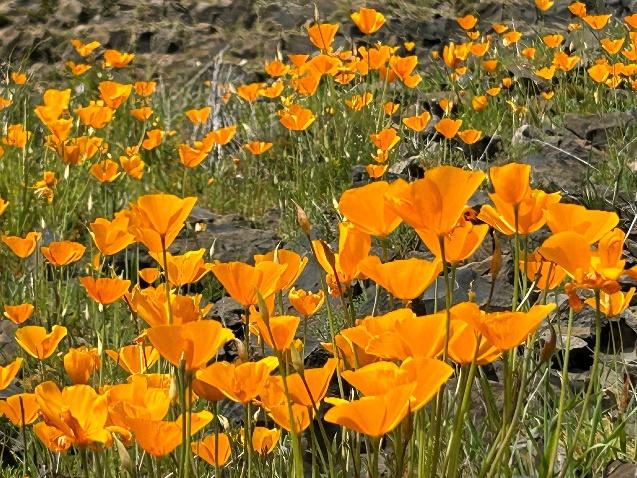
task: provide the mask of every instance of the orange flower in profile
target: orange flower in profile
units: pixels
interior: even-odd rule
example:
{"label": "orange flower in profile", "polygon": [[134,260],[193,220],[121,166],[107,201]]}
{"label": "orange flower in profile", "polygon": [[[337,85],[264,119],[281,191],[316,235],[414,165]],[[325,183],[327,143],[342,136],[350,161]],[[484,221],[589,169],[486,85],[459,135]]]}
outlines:
{"label": "orange flower in profile", "polygon": [[256,320],[257,329],[262,340],[272,349],[282,352],[290,348],[294,339],[295,334],[300,321],[299,317],[284,315],[286,316],[280,316],[268,317],[267,324],[259,314]]}
{"label": "orange flower in profile", "polygon": [[538,9],[543,12],[547,11],[553,6],[554,2],[553,0],[535,0],[535,4]]}
{"label": "orange flower in profile", "polygon": [[350,108],[355,111],[359,111],[372,102],[373,98],[373,93],[367,92],[361,95],[355,95],[348,99],[344,101],[346,105]]}
{"label": "orange flower in profile", "polygon": [[351,18],[361,32],[366,35],[372,34],[379,30],[385,22],[385,18],[383,14],[371,8],[361,8],[360,10],[351,14]]}
{"label": "orange flower in profile", "polygon": [[224,127],[213,131],[209,133],[212,137],[214,144],[221,145],[225,145],[230,142],[236,133],[237,127],[235,124],[230,126]]}
{"label": "orange flower in profile", "polygon": [[252,433],[251,444],[254,451],[261,455],[266,455],[274,451],[279,440],[281,432],[279,429],[268,429],[264,427],[255,427]]}
{"label": "orange flower in profile", "polygon": [[144,170],[145,164],[140,155],[136,153],[128,156],[120,156],[119,159],[121,167],[125,171],[126,175],[134,179],[139,180],[142,178]]}
{"label": "orange flower in profile", "polygon": [[20,148],[25,148],[27,141],[31,138],[32,132],[26,131],[22,124],[12,124],[7,127],[7,132],[6,136],[2,137],[2,143],[8,146]]}
{"label": "orange flower in profile", "polygon": [[240,262],[219,263],[212,266],[212,271],[229,295],[235,300],[247,308],[258,303],[258,293],[265,299],[276,292],[277,284],[280,279],[287,269],[287,265],[279,264],[269,261],[263,261],[253,266]]}
{"label": "orange flower in profile", "polygon": [[[473,364],[474,358],[477,365],[485,365],[493,362],[501,356],[502,352],[485,338],[479,334],[481,333],[467,322],[460,319],[459,316],[452,316],[450,327],[450,336],[448,346],[449,357],[457,364],[462,365],[466,365]],[[454,307],[462,306],[466,307],[468,303],[462,303]],[[481,314],[478,308],[475,314]]]}
{"label": "orange flower in profile", "polygon": [[308,262],[308,257],[302,257],[294,251],[283,249],[277,249],[262,255],[255,255],[254,258],[257,265],[262,262],[268,261],[287,266],[277,281],[275,290],[281,290],[288,289],[293,286],[305,268]]}
{"label": "orange flower in profile", "polygon": [[133,85],[129,84],[122,84],[111,81],[101,81],[98,86],[101,98],[108,107],[115,110],[127,100],[132,91]]}
{"label": "orange flower in profile", "polygon": [[529,280],[536,281],[535,287],[539,290],[552,290],[561,284],[566,276],[566,273],[563,268],[547,260],[545,260],[537,251],[527,256],[526,261],[520,261],[520,270],[525,271]]}
{"label": "orange flower in profile", "polygon": [[261,94],[261,92],[265,85],[265,83],[257,82],[255,83],[246,84],[238,86],[236,91],[238,96],[249,103],[256,101]]}
{"label": "orange flower in profile", "polygon": [[105,353],[116,363],[129,374],[145,374],[149,368],[156,363],[160,356],[157,350],[153,347],[134,344],[120,348],[119,351],[109,350],[105,350]]}
{"label": "orange flower in profile", "polygon": [[76,51],[81,57],[85,57],[89,56],[92,52],[101,46],[101,43],[98,41],[92,41],[85,44],[81,40],[77,39],[71,39],[71,43]]}
{"label": "orange flower in profile", "polygon": [[231,454],[231,445],[228,435],[224,433],[218,433],[207,436],[200,441],[195,442],[191,444],[192,451],[210,465],[221,467],[223,467],[230,458]]}
{"label": "orange flower in profile", "polygon": [[461,126],[463,121],[460,119],[455,120],[446,117],[437,122],[434,127],[438,133],[442,135],[445,139],[449,140],[456,136]]}
{"label": "orange flower in profile", "polygon": [[23,73],[18,71],[19,72],[12,72],[11,75],[11,79],[14,83],[18,85],[22,85],[26,83],[27,79],[27,75]]}
{"label": "orange flower in profile", "polygon": [[389,432],[399,425],[409,411],[410,399],[416,384],[408,384],[396,387],[382,395],[370,396],[349,402],[338,399],[334,400],[337,404],[327,411],[324,417],[325,421],[337,424],[360,433],[373,437],[379,437]]}
{"label": "orange flower in profile", "polygon": [[[145,418],[126,418],[126,423],[135,436],[135,440],[141,448],[154,457],[160,457],[169,454],[182,443],[182,417],[180,416],[174,421],[169,421],[153,420]],[[203,411],[190,414],[191,422],[191,434],[195,434],[208,423],[212,420],[213,416],[209,411]]]}
{"label": "orange flower in profile", "polygon": [[373,179],[379,179],[384,175],[388,168],[388,164],[375,164],[371,163],[371,164],[366,165],[365,169],[369,177]]}
{"label": "orange flower in profile", "polygon": [[275,357],[269,356],[257,362],[247,362],[236,365],[225,362],[217,362],[207,367],[196,372],[196,379],[214,387],[221,391],[228,398],[236,402],[247,404],[258,396],[270,374],[278,366],[278,362]]}
{"label": "orange flower in profile", "polygon": [[160,252],[170,246],[181,230],[197,199],[193,197],[181,199],[176,196],[168,194],[152,194],[139,197],[137,202],[131,204],[129,231],[134,235],[137,241],[143,243],[151,252]]}
{"label": "orange flower in profile", "polygon": [[18,372],[24,359],[17,357],[14,361],[4,366],[0,366],[0,390],[3,390],[10,386]]}
{"label": "orange flower in profile", "polygon": [[324,303],[325,297],[324,291],[320,290],[316,293],[313,293],[300,289],[291,288],[288,294],[288,300],[297,312],[305,317],[310,317],[317,313]]}
{"label": "orange flower in profile", "polygon": [[112,255],[122,250],[135,241],[134,236],[128,232],[129,219],[128,214],[119,211],[111,222],[103,218],[97,218],[94,222],[90,224],[90,233],[96,246],[103,255]]}
{"label": "orange flower in profile", "polygon": [[139,81],[134,83],[135,92],[138,96],[145,97],[152,95],[155,91],[157,83],[153,81]]}
{"label": "orange flower in profile", "polygon": [[16,324],[21,324],[27,320],[32,316],[34,310],[34,306],[28,303],[24,303],[19,305],[8,305],[6,304],[3,306],[4,310],[4,316],[11,321]]}
{"label": "orange flower in profile", "polygon": [[185,364],[186,370],[196,370],[204,367],[209,360],[216,355],[219,348],[234,338],[232,331],[224,327],[218,322],[211,320],[201,320],[177,325],[161,325],[152,327],[145,332],[152,345],[156,348],[160,355],[178,368],[182,359]]}
{"label": "orange flower in profile", "polygon": [[104,51],[103,55],[104,61],[106,67],[112,67],[117,69],[127,67],[133,60],[136,54],[132,53],[124,53],[114,49],[109,49]]}
{"label": "orange flower in profile", "polygon": [[84,245],[71,241],[61,241],[57,242],[52,242],[47,246],[42,246],[41,251],[49,263],[57,267],[68,265],[81,259],[86,249]]}
{"label": "orange flower in profile", "polygon": [[266,63],[264,69],[267,74],[273,77],[279,77],[285,75],[289,71],[290,67],[282,62],[280,59],[275,59]]}
{"label": "orange flower in profile", "polygon": [[456,20],[458,24],[462,29],[466,30],[470,30],[474,28],[477,23],[478,19],[474,15],[468,14],[468,15],[461,17],[456,18]]}
{"label": "orange flower in profile", "polygon": [[168,273],[167,275],[169,283],[179,287],[183,285],[195,283],[210,271],[210,264],[206,264],[203,258],[206,250],[203,249],[193,251],[189,251],[181,255],[173,255],[167,252],[166,256],[167,268],[163,263],[163,254],[157,253],[151,253],[152,257],[159,262],[163,269],[167,269]]}
{"label": "orange flower in profile", "polygon": [[89,106],[77,108],[75,111],[83,125],[92,127],[96,129],[100,129],[106,126],[112,119],[114,111],[111,107],[105,106],[103,101],[91,101]]}
{"label": "orange flower in profile", "polygon": [[89,170],[92,176],[96,179],[101,183],[108,183],[112,182],[120,176],[119,167],[117,163],[109,159],[105,159],[91,166]]}
{"label": "orange flower in profile", "polygon": [[370,138],[377,148],[383,151],[389,151],[401,140],[394,128],[387,128],[382,130],[377,133],[370,134]]}
{"label": "orange flower in profile", "polygon": [[585,4],[581,2],[577,1],[572,3],[568,6],[569,11],[574,15],[582,19],[585,15],[586,17],[587,9],[587,8]]}
{"label": "orange flower in profile", "polygon": [[65,64],[69,69],[73,75],[78,76],[79,76],[83,74],[92,68],[91,65],[85,64],[78,64],[70,60],[65,63]]}
{"label": "orange flower in profile", "polygon": [[437,259],[432,262],[414,258],[403,260],[396,260],[382,264],[377,256],[369,256],[358,265],[362,274],[384,288],[395,297],[402,300],[411,300],[421,295],[427,287],[433,283],[442,270],[442,262]]}
{"label": "orange flower in profile", "polygon": [[297,104],[294,104],[282,110],[277,111],[277,114],[282,125],[290,131],[300,131],[305,130],[313,123],[316,118],[312,111]]}
{"label": "orange flower in profile", "polygon": [[475,143],[482,137],[482,133],[480,130],[472,129],[466,129],[468,130],[459,131],[457,134],[460,139],[466,144],[470,145]]}
{"label": "orange flower in profile", "polygon": [[93,374],[99,367],[99,356],[97,348],[79,347],[81,348],[72,348],[64,355],[63,362],[64,368],[71,380],[73,384],[87,384]]}
{"label": "orange flower in profile", "polygon": [[165,134],[163,130],[159,129],[154,129],[146,131],[146,137],[142,143],[142,147],[146,150],[151,150],[157,147],[161,144]]}
{"label": "orange flower in profile", "polygon": [[[599,312],[610,318],[618,316],[623,313],[630,304],[632,298],[635,292],[635,287],[631,287],[626,294],[620,291],[609,293],[601,291],[600,294]],[[595,298],[587,298],[584,302],[594,309],[598,307],[597,306]]]}
{"label": "orange flower in profile", "polygon": [[403,124],[409,128],[414,131],[419,132],[423,131],[427,125],[430,121],[431,117],[430,112],[424,111],[419,115],[408,117],[402,119]]}
{"label": "orange flower in profile", "polygon": [[16,256],[23,259],[29,257],[34,252],[37,242],[41,238],[41,233],[37,232],[29,232],[24,238],[17,236],[12,236],[2,235],[1,238],[2,242],[7,245]]}
{"label": "orange flower in profile", "polygon": [[0,400],[0,414],[8,418],[13,425],[19,427],[33,423],[38,417],[39,407],[34,393],[21,393],[19,394],[11,395],[4,400]]}
{"label": "orange flower in profile", "polygon": [[505,203],[516,205],[520,204],[530,191],[530,182],[531,166],[527,164],[511,163],[501,167],[490,167],[490,178],[496,193]]}
{"label": "orange flower in profile", "polygon": [[312,44],[321,50],[329,51],[339,27],[339,24],[320,23],[322,24],[315,24],[307,29],[308,36]]}
{"label": "orange flower in profile", "polygon": [[23,350],[33,357],[42,360],[51,356],[62,339],[67,335],[67,330],[65,326],[53,325],[51,332],[47,333],[45,328],[40,326],[27,326],[19,328],[15,333],[16,340]]}
{"label": "orange flower in profile", "polygon": [[140,278],[149,284],[153,283],[159,278],[160,272],[158,268],[154,267],[146,268],[139,269],[138,274]]}
{"label": "orange flower in profile", "polygon": [[260,141],[252,141],[242,146],[253,155],[256,156],[260,155],[266,152],[272,148],[273,143]]}
{"label": "orange flower in profile", "polygon": [[83,285],[91,299],[102,305],[108,305],[120,299],[127,293],[131,283],[130,281],[119,278],[96,278],[89,276],[79,278],[81,284]]}
{"label": "orange flower in profile", "polygon": [[604,28],[608,23],[612,15],[610,14],[604,14],[600,15],[586,15],[582,17],[582,20],[589,25],[590,28],[594,30],[600,30]]}
{"label": "orange flower in profile", "polygon": [[396,181],[385,195],[388,202],[398,215],[402,217],[404,221],[417,230],[427,230],[439,237],[452,233],[464,213],[466,204],[485,178],[484,173],[480,172],[472,172],[449,166],[440,166],[426,172],[423,178],[408,184],[402,180]]}
{"label": "orange flower in profile", "polygon": [[191,109],[185,112],[185,114],[190,121],[194,125],[201,125],[206,123],[211,112],[211,107],[204,107],[200,109]]}
{"label": "orange flower in profile", "polygon": [[577,233],[584,237],[589,244],[593,244],[597,242],[605,235],[613,229],[620,222],[617,213],[609,211],[594,210],[590,210],[581,205],[561,203],[548,205],[547,212],[547,218],[546,222],[552,233],[556,234],[562,232],[569,231]]}

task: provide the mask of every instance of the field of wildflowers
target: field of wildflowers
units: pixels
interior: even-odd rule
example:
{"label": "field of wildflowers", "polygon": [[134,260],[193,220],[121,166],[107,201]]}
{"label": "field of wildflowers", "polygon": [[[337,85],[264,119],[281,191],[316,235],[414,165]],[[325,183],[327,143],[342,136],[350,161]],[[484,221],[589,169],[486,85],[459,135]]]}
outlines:
{"label": "field of wildflowers", "polygon": [[[632,122],[590,139],[596,150],[584,158],[553,145],[584,172],[578,188],[538,187],[534,168],[520,156],[534,146],[519,141],[521,125],[541,129],[562,127],[573,113],[600,119],[635,108],[637,84],[637,13],[621,18],[579,1],[568,5],[570,21],[557,30],[541,22],[553,0],[534,0],[538,18],[534,33],[516,31],[515,21],[488,24],[469,11],[456,19],[465,40],[426,50],[414,38],[390,45],[374,40],[386,20],[383,12],[363,7],[350,13],[360,36],[345,47],[333,45],[340,26],[319,8],[303,30],[315,52],[273,51],[257,81],[242,84],[203,78],[181,93],[157,79],[132,75],[135,53],[107,48],[91,38],[72,39],[73,52],[52,79],[30,74],[28,61],[4,63],[0,92],[0,242],[4,348],[0,349],[0,476],[7,477],[474,477],[630,477],[637,469],[637,368],[630,326],[637,275],[634,241],[636,182]],[[208,211],[238,213],[256,220],[274,207],[280,216],[281,244],[246,261],[217,261],[215,242],[202,241]],[[218,301],[235,304],[237,322],[212,311]],[[591,335],[581,335],[584,313]],[[552,180],[570,172],[555,167]]]}

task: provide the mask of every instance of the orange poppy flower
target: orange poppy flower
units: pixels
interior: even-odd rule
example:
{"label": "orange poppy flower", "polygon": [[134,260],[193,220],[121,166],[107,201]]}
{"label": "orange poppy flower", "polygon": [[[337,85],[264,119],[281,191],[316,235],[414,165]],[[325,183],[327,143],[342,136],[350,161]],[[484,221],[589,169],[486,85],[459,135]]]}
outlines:
{"label": "orange poppy flower", "polygon": [[456,20],[458,24],[462,29],[466,30],[470,30],[474,28],[477,23],[478,19],[473,15],[470,14],[465,16],[456,18]]}
{"label": "orange poppy flower", "polygon": [[430,358],[424,358],[414,359],[408,358],[399,366],[392,362],[383,361],[370,364],[353,371],[343,371],[342,376],[353,386],[366,396],[372,396],[383,395],[388,390],[404,385],[415,384],[410,401],[410,409],[412,413],[423,407],[433,398],[440,388],[449,378],[453,373],[453,368],[442,361]]}
{"label": "orange poppy flower", "polygon": [[[474,359],[478,365],[485,365],[491,363],[496,360],[501,356],[502,352],[479,333],[480,332],[467,322],[462,320],[457,316],[453,316],[450,325],[450,335],[448,345],[448,351],[450,359],[460,365],[468,365],[473,363]],[[478,349],[476,354],[476,346]]]}
{"label": "orange poppy flower", "polygon": [[93,374],[99,367],[100,360],[97,348],[79,347],[81,348],[72,348],[64,355],[63,362],[64,368],[71,380],[73,384],[87,384]]}
{"label": "orange poppy flower", "polygon": [[528,192],[524,198],[517,206],[506,202],[496,193],[490,194],[491,200],[495,203],[495,208],[489,205],[483,205],[478,216],[478,218],[505,235],[512,235],[516,233],[516,207],[517,209],[517,233],[523,235],[527,235],[541,228],[546,222],[546,211],[548,207],[559,202],[561,198],[559,193],[548,194],[540,190],[533,189]]}
{"label": "orange poppy flower", "polygon": [[106,67],[123,68],[129,65],[133,60],[136,54],[132,53],[124,53],[114,49],[109,49],[104,51],[103,55],[104,61]]}
{"label": "orange poppy flower", "polygon": [[315,24],[307,29],[308,36],[310,40],[315,46],[321,50],[330,50],[335,36],[338,30],[339,26],[338,24],[320,23],[322,24]]}
{"label": "orange poppy flower", "polygon": [[138,274],[140,278],[149,284],[153,284],[160,276],[160,272],[158,268],[154,267],[149,267],[138,270]]}
{"label": "orange poppy flower", "polygon": [[275,59],[269,62],[266,62],[264,69],[267,74],[273,77],[279,77],[285,75],[289,71],[290,67],[282,62],[280,59]]}
{"label": "orange poppy flower", "polygon": [[100,100],[101,101],[91,101],[89,106],[77,108],[75,111],[83,125],[92,127],[96,129],[100,129],[106,126],[112,119],[114,110],[108,106],[104,106],[104,102]]}
{"label": "orange poppy flower", "polygon": [[619,223],[619,216],[614,212],[594,210],[590,210],[581,205],[557,203],[548,206],[546,222],[551,231],[555,234],[562,232],[569,231],[575,232],[584,237],[589,244],[593,244],[597,242],[610,231]]}
{"label": "orange poppy flower", "polygon": [[305,317],[310,317],[317,313],[323,305],[325,298],[324,292],[320,289],[317,293],[313,293],[300,289],[296,290],[293,286],[288,293],[288,300],[297,312]]}
{"label": "orange poppy flower", "polygon": [[[329,384],[332,378],[336,368],[337,360],[333,358],[328,360],[324,366],[319,368],[305,369],[302,376],[298,373],[291,374],[286,377],[290,400],[296,404],[314,408],[318,408],[321,402],[327,393]],[[284,390],[281,377],[272,377],[273,385],[279,387]]]}
{"label": "orange poppy flower", "polygon": [[159,354],[178,368],[182,359],[185,363],[186,370],[196,370],[204,367],[209,360],[216,355],[219,348],[234,337],[232,330],[222,327],[221,323],[211,320],[200,320],[183,324],[171,325],[160,325],[152,327],[146,331],[146,335]]}
{"label": "orange poppy flower", "polygon": [[63,443],[66,448],[72,444],[81,448],[94,445],[98,443],[109,445],[112,439],[111,434],[106,424],[108,418],[107,397],[99,394],[91,387],[87,385],[76,385],[60,390],[55,383],[50,381],[42,383],[35,388],[35,396],[46,427],[53,428],[59,433],[58,441]]}
{"label": "orange poppy flower", "polygon": [[388,204],[385,195],[393,187],[385,181],[378,181],[361,187],[347,190],[342,195],[339,201],[339,210],[345,217],[362,231],[371,235],[384,237],[388,235],[399,226],[402,220]]}
{"label": "orange poppy flower", "polygon": [[121,167],[125,171],[126,175],[136,180],[140,180],[143,174],[144,170],[145,163],[144,162],[139,154],[132,154],[129,156],[120,156],[119,159]]}
{"label": "orange poppy flower", "polygon": [[350,108],[355,111],[359,111],[372,102],[373,98],[373,93],[367,92],[361,95],[355,95],[344,101],[346,105]]}
{"label": "orange poppy flower", "polygon": [[293,104],[285,109],[277,111],[277,114],[282,125],[289,130],[294,131],[300,131],[305,130],[313,123],[316,118],[312,111],[299,105]]}
{"label": "orange poppy flower", "polygon": [[74,138],[64,143],[61,147],[61,153],[62,159],[65,164],[79,164],[94,157],[98,152],[103,151],[106,145],[103,143],[103,139],[95,136],[79,136],[81,137]]}
{"label": "orange poppy flower", "polygon": [[[313,418],[313,412],[311,408],[293,403],[289,404],[283,401],[283,403],[271,404],[266,405],[266,409],[270,417],[278,425],[288,431],[292,431],[292,423],[294,427],[295,433],[299,434],[309,426]],[[291,417],[290,416],[290,409],[292,410]]]}
{"label": "orange poppy flower", "polygon": [[69,69],[73,75],[78,76],[82,75],[83,74],[92,68],[92,66],[91,65],[79,63],[79,64],[70,60],[65,63],[65,64]]}
{"label": "orange poppy flower", "polygon": [[6,244],[16,256],[23,259],[29,257],[35,249],[37,242],[41,238],[41,233],[37,232],[29,232],[24,238],[17,236],[12,236],[2,235],[1,238],[2,242]]}
{"label": "orange poppy flower", "polygon": [[519,205],[530,191],[530,182],[531,166],[526,164],[515,163],[511,163],[501,167],[490,167],[490,178],[494,188],[495,192],[499,196],[501,200],[508,204]]}
{"label": "orange poppy flower", "polygon": [[233,401],[245,404],[250,402],[260,394],[263,387],[271,372],[278,366],[278,362],[275,357],[269,356],[257,362],[247,362],[237,365],[226,362],[217,362],[207,367],[196,372],[196,379],[218,389],[228,398]]}
{"label": "orange poppy flower", "polygon": [[122,84],[111,81],[101,81],[98,86],[101,98],[108,107],[115,110],[128,99],[134,86],[130,84]]}
{"label": "orange poppy flower", "polygon": [[169,247],[180,232],[197,199],[193,197],[181,199],[176,196],[168,194],[152,194],[139,197],[137,202],[131,204],[129,231],[135,236],[136,240],[142,243],[152,252],[159,252]]}
{"label": "orange poppy flower", "polygon": [[401,140],[394,128],[386,128],[377,133],[370,134],[370,138],[377,148],[383,151],[389,151]]}
{"label": "orange poppy flower", "polygon": [[585,16],[587,12],[587,9],[585,4],[581,2],[577,1],[572,3],[568,6],[569,11],[574,15],[581,18]]}
{"label": "orange poppy flower", "polygon": [[300,321],[299,317],[284,315],[286,316],[277,316],[269,317],[267,323],[263,319],[259,313],[256,319],[257,329],[262,340],[272,349],[282,352],[290,348]]}
{"label": "orange poppy flower", "polygon": [[[182,417],[177,417],[176,421],[163,421],[138,418],[127,418],[126,421],[129,428],[133,433],[137,444],[148,453],[156,457],[160,457],[169,454],[182,443]],[[194,435],[212,420],[213,414],[205,410],[195,413],[191,413],[191,434]]]}
{"label": "orange poppy flower", "polygon": [[138,96],[145,97],[152,95],[155,91],[157,83],[153,81],[139,81],[134,83],[135,92]]}
{"label": "orange poppy flower", "polygon": [[442,270],[442,262],[437,259],[432,262],[414,258],[403,260],[396,260],[382,264],[377,256],[369,256],[358,265],[362,274],[366,276],[384,288],[393,296],[402,300],[410,300],[420,296],[428,286],[433,283]]}
{"label": "orange poppy flower", "polygon": [[108,183],[112,182],[119,177],[120,173],[118,164],[112,160],[106,159],[95,164],[90,167],[90,172],[99,182],[104,183]]}
{"label": "orange poppy flower", "polygon": [[[632,298],[635,292],[635,288],[631,287],[626,294],[620,291],[609,293],[602,291],[600,293],[599,312],[610,318],[618,316],[623,313],[630,304]],[[597,307],[595,298],[587,298],[584,302],[593,308]]]}
{"label": "orange poppy flower", "polygon": [[478,331],[493,345],[501,351],[506,351],[523,343],[529,335],[533,333],[550,312],[555,309],[556,304],[540,305],[534,305],[528,312],[514,312],[506,311],[502,312],[486,313],[478,310],[478,306],[473,303],[466,303],[466,308],[474,308],[474,311],[459,315],[458,318],[467,322]]}
{"label": "orange poppy flower", "polygon": [[151,150],[159,146],[163,139],[165,134],[162,129],[155,129],[146,131],[146,137],[142,143],[142,147],[146,150]]}
{"label": "orange poppy flower", "polygon": [[200,109],[191,109],[185,112],[185,114],[190,121],[194,125],[201,125],[206,123],[211,112],[211,107],[204,107]]}
{"label": "orange poppy flower", "polygon": [[[464,260],[472,256],[473,254],[483,241],[490,227],[486,224],[481,224],[475,225],[470,221],[465,220],[461,218],[451,233],[441,236],[444,243],[444,260],[453,264]],[[427,247],[436,257],[442,259],[442,251],[440,243],[440,237],[426,229],[416,229],[416,232]]]}
{"label": "orange poppy flower", "polygon": [[0,366],[0,390],[3,390],[10,386],[18,372],[24,359],[17,357],[14,361],[4,366]]}
{"label": "orange poppy flower", "polygon": [[210,465],[223,467],[230,458],[231,454],[231,447],[230,440],[227,434],[223,433],[208,435],[200,441],[195,442],[191,444],[192,451]]}
{"label": "orange poppy flower", "polygon": [[462,120],[460,119],[454,120],[450,118],[442,118],[434,127],[437,132],[443,136],[448,140],[453,138],[458,132],[458,131],[462,125]]}
{"label": "orange poppy flower", "polygon": [[29,393],[20,393],[8,397],[4,400],[0,400],[0,414],[6,416],[13,425],[19,427],[33,423],[38,418],[39,406],[36,399],[35,394]]}
{"label": "orange poppy flower", "polygon": [[96,246],[103,255],[112,255],[122,250],[135,241],[134,236],[128,232],[129,216],[123,212],[118,212],[113,220],[109,221],[103,218],[97,218],[94,222],[90,224],[90,233]]}
{"label": "orange poppy flower", "polygon": [[466,144],[470,145],[476,143],[482,137],[482,133],[480,130],[472,129],[466,129],[468,130],[459,131],[457,134],[460,139]]}
{"label": "orange poppy flower", "polygon": [[582,20],[589,25],[590,28],[594,30],[600,30],[604,28],[608,23],[612,15],[610,14],[604,14],[600,15],[586,15],[582,17]]}
{"label": "orange poppy flower", "polygon": [[108,401],[109,420],[116,426],[129,429],[128,419],[162,420],[167,414],[171,404],[169,384],[157,383],[149,375],[134,375],[129,378],[127,383],[110,386],[105,391]]}
{"label": "orange poppy flower", "polygon": [[408,117],[402,119],[403,124],[412,130],[418,132],[423,131],[431,119],[430,112],[424,111],[419,115]]}
{"label": "orange poppy flower", "polygon": [[[130,295],[126,296],[127,301],[132,310],[143,320],[152,326],[169,324],[169,310],[167,306],[166,290],[167,284],[160,284],[157,288],[149,287],[140,290],[139,285],[134,287]],[[202,298],[202,295],[187,296],[174,294],[170,291],[170,307],[174,324],[182,324],[199,320],[206,315],[212,306],[212,302],[202,309],[198,308]]]}
{"label": "orange poppy flower", "polygon": [[[342,221],[339,225],[339,252],[334,254],[334,268],[329,259],[329,251],[324,251],[323,244],[319,241],[313,241],[312,244],[317,260],[324,270],[328,275],[328,283],[331,293],[339,293],[337,280],[343,288],[347,288],[352,281],[359,276],[359,264],[364,258],[368,256],[371,245],[371,239],[369,235],[355,227],[352,223]],[[333,277],[335,272],[338,277]]]}
{"label": "orange poppy flower", "polygon": [[11,321],[16,324],[21,324],[30,318],[33,312],[34,308],[33,304],[26,303],[18,305],[8,305],[6,304],[3,306],[4,310],[4,316]]}
{"label": "orange poppy flower", "polygon": [[32,133],[25,130],[22,124],[15,124],[7,126],[7,134],[2,139],[2,143],[9,146],[20,148],[24,148],[27,142],[31,137]]}
{"label": "orange poppy flower", "polygon": [[379,437],[389,432],[399,425],[409,411],[410,399],[416,384],[408,384],[394,388],[385,394],[365,397],[351,402],[347,402],[338,400],[336,405],[327,411],[324,417],[325,421],[337,424],[363,434],[374,437]]}
{"label": "orange poppy flower", "polygon": [[366,35],[373,34],[381,28],[385,21],[384,15],[372,8],[362,8],[351,14],[351,19],[362,33]]}
{"label": "orange poppy flower", "polygon": [[106,354],[123,369],[130,374],[142,374],[147,372],[147,370],[155,364],[159,358],[159,353],[154,347],[134,344],[122,347],[118,351],[112,350],[105,350]]}
{"label": "orange poppy flower", "polygon": [[244,263],[238,262],[222,263],[213,265],[211,269],[213,273],[221,283],[230,296],[245,307],[258,304],[257,291],[264,298],[271,296],[276,290],[278,282],[286,270],[287,265],[279,264],[269,261],[262,261],[253,267]]}
{"label": "orange poppy flower", "polygon": [[230,142],[236,133],[237,127],[236,125],[232,125],[215,130],[210,133],[215,144],[220,145],[225,145]]}
{"label": "orange poppy flower", "polygon": [[257,264],[268,261],[287,266],[285,270],[277,281],[275,289],[276,291],[288,289],[293,286],[305,268],[308,262],[308,257],[302,257],[294,251],[283,249],[276,249],[275,251],[271,251],[263,255],[254,255],[255,264]]}
{"label": "orange poppy flower", "polygon": [[274,451],[279,440],[281,432],[279,429],[270,429],[263,427],[255,427],[252,433],[251,444],[254,451],[261,455],[266,455]]}
{"label": "orange poppy flower", "polygon": [[536,281],[535,287],[539,290],[552,290],[561,284],[566,276],[564,269],[557,265],[546,260],[537,252],[528,255],[526,261],[520,261],[520,270],[525,271],[529,280]]}
{"label": "orange poppy flower", "polygon": [[22,85],[26,83],[27,79],[27,75],[21,72],[12,72],[11,75],[11,79],[14,83],[18,85]]}
{"label": "orange poppy flower", "polygon": [[67,335],[67,330],[65,326],[53,325],[51,332],[47,334],[46,329],[40,326],[27,326],[19,328],[15,333],[16,340],[23,350],[33,357],[42,360],[51,356],[62,339]]}
{"label": "orange poppy flower", "polygon": [[41,251],[49,263],[57,267],[68,265],[81,259],[85,251],[85,246],[82,245],[76,242],[68,241],[62,241],[58,242],[52,242],[47,246],[42,246]]}
{"label": "orange poppy flower", "polygon": [[422,229],[431,231],[437,236],[441,236],[451,233],[458,223],[465,210],[465,205],[484,179],[484,174],[480,172],[471,172],[449,166],[442,166],[428,170],[423,178],[411,183],[400,180],[396,181],[386,195],[388,203],[403,220],[417,230]]}
{"label": "orange poppy flower", "polygon": [[124,280],[120,278],[96,278],[89,276],[79,278],[81,284],[83,285],[91,299],[102,305],[108,305],[120,299],[127,293],[131,283],[129,280]]}
{"label": "orange poppy flower", "polygon": [[373,164],[367,164],[365,169],[369,177],[373,179],[377,179],[382,177],[388,169],[388,164],[381,165]]}
{"label": "orange poppy flower", "polygon": [[252,141],[242,146],[253,155],[256,156],[260,155],[266,152],[272,148],[273,143],[260,141]]}
{"label": "orange poppy flower", "polygon": [[82,57],[88,56],[95,50],[101,46],[101,43],[98,41],[92,41],[85,44],[81,40],[77,39],[71,39],[70,41],[77,53]]}

